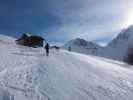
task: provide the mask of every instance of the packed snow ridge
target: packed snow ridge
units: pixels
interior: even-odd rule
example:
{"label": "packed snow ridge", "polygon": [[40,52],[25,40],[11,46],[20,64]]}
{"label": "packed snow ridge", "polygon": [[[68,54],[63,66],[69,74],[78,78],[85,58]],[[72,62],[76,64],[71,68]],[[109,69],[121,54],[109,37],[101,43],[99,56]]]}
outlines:
{"label": "packed snow ridge", "polygon": [[74,39],[70,41],[63,46],[63,48],[68,49],[66,48],[71,47],[72,51],[85,54],[89,54],[99,56],[108,58],[122,61],[126,58],[125,57],[127,54],[129,45],[133,43],[133,26],[132,26],[128,27],[128,28],[121,31],[116,38],[113,39],[106,47],[102,47],[95,43],[86,41],[87,40],[79,39]]}
{"label": "packed snow ridge", "polygon": [[[48,57],[45,56],[45,52],[43,48],[31,48],[27,47],[19,46],[14,43],[9,43],[9,39],[7,43],[0,42],[0,100],[132,100],[133,96],[133,71],[130,66],[123,63],[107,59],[94,56],[80,54],[63,50],[58,51],[50,50],[50,56]],[[10,38],[11,41],[15,39]],[[8,37],[4,37],[5,40]]]}

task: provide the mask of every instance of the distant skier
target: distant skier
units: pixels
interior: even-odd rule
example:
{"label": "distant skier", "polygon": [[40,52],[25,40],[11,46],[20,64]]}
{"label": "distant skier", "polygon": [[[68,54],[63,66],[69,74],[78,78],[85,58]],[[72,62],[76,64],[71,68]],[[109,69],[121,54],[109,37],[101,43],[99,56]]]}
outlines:
{"label": "distant skier", "polygon": [[45,48],[46,52],[46,56],[49,56],[49,49],[50,47],[48,43],[46,43]]}
{"label": "distant skier", "polygon": [[71,46],[69,46],[68,49],[68,51],[71,51]]}

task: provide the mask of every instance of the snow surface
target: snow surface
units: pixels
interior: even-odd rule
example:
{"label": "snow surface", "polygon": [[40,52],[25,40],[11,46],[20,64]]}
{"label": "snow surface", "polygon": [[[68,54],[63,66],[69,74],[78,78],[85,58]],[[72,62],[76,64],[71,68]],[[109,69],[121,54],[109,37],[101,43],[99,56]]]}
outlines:
{"label": "snow surface", "polygon": [[99,57],[86,55],[65,51],[66,50],[54,51],[55,50],[50,51],[50,56],[48,57],[45,56],[45,52],[43,48],[30,48],[17,45],[13,43],[6,44],[0,41],[0,100],[132,100],[133,96],[133,77],[132,79],[133,73],[132,66],[127,65],[121,62],[111,60]]}

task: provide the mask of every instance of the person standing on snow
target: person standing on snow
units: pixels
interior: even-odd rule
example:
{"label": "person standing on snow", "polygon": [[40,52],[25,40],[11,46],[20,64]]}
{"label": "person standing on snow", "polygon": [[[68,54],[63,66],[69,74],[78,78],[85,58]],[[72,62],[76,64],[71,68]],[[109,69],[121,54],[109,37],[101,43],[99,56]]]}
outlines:
{"label": "person standing on snow", "polygon": [[46,43],[45,48],[46,52],[46,56],[49,56],[49,49],[50,47],[48,43]]}
{"label": "person standing on snow", "polygon": [[68,49],[68,51],[71,51],[71,46],[69,46]]}

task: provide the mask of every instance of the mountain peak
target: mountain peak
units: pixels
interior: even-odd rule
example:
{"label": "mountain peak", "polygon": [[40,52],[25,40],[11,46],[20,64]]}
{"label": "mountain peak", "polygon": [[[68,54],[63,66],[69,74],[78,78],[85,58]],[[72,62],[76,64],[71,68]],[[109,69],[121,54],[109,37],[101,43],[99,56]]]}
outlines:
{"label": "mountain peak", "polygon": [[85,39],[80,38],[76,38],[74,39],[73,39],[66,43],[65,45],[69,46],[73,46],[86,47],[101,47],[99,45],[93,42],[85,40]]}
{"label": "mountain peak", "polygon": [[121,33],[131,35],[129,36],[133,36],[133,25],[129,26],[126,30],[125,28]]}
{"label": "mountain peak", "polygon": [[83,46],[87,46],[88,42],[85,40],[80,38],[76,38],[76,39],[71,40],[72,43],[76,45]]}
{"label": "mountain peak", "polygon": [[91,53],[95,54],[98,49],[101,48],[98,44],[88,41],[85,40],[80,38],[75,38],[77,39],[74,39],[66,43],[63,47],[63,48],[68,49],[68,47],[71,47],[71,50],[76,52],[88,54],[93,54]]}
{"label": "mountain peak", "polygon": [[123,43],[127,41],[128,42],[132,40],[133,38],[133,25],[129,26],[128,28],[121,31],[116,38],[115,38],[107,45],[110,46],[115,46],[122,43],[123,41]]}

